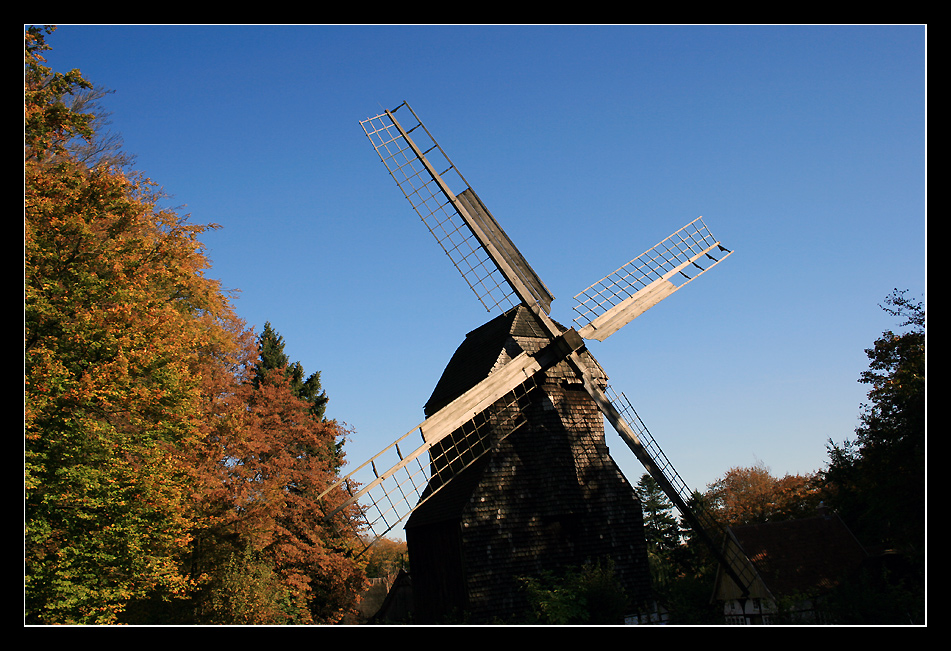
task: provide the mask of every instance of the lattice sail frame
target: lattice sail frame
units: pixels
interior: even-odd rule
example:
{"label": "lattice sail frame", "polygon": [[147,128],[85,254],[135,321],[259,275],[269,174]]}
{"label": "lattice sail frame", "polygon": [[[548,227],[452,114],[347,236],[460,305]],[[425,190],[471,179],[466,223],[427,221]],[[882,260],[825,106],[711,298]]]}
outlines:
{"label": "lattice sail frame", "polygon": [[[665,478],[668,485],[665,492],[680,512],[684,519],[690,523],[695,532],[707,539],[707,543],[715,548],[729,567],[724,569],[736,582],[738,586],[749,588],[755,579],[755,572],[750,562],[740,549],[726,543],[728,532],[703,504],[695,501],[689,489],[623,393],[616,393],[608,386],[606,394],[612,405],[640,443],[640,447],[647,455],[660,475]],[[657,479],[656,471],[649,474]]]}
{"label": "lattice sail frame", "polygon": [[410,112],[415,124],[403,132],[390,111],[362,121],[361,125],[384,164],[406,198],[471,288],[487,311],[506,310],[521,302],[453,205],[446,197],[440,184],[404,133],[412,133],[418,147],[453,194],[458,195],[470,187],[468,183],[408,105],[403,104],[393,112],[405,106]]}
{"label": "lattice sail frame", "polygon": [[[583,337],[603,340],[634,318],[701,275],[733,253],[722,246],[709,230],[702,218],[698,217],[659,243],[576,295],[574,311],[579,315],[573,319]],[[714,258],[713,251],[723,255]]]}

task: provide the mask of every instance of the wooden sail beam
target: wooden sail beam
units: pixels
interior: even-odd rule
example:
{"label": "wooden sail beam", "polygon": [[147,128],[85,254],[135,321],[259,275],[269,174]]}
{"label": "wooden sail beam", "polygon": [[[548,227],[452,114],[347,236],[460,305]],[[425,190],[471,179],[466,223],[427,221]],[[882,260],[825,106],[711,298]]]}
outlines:
{"label": "wooden sail beam", "polygon": [[697,260],[709,255],[712,250],[720,248],[720,242],[716,243],[693,256],[596,318],[579,330],[579,334],[586,339],[604,340],[637,317],[690,282],[714,265],[709,266],[679,285],[669,280],[691,265],[696,265]]}
{"label": "wooden sail beam", "polygon": [[[402,126],[391,111],[387,110],[386,114],[450,203],[455,209],[491,259],[496,265],[523,304],[538,304],[548,313],[553,296],[530,266],[527,261],[461,175],[459,175],[468,188],[456,195]],[[412,108],[404,104],[412,113]],[[447,161],[451,162],[442,151]],[[430,138],[435,142],[427,130]]]}

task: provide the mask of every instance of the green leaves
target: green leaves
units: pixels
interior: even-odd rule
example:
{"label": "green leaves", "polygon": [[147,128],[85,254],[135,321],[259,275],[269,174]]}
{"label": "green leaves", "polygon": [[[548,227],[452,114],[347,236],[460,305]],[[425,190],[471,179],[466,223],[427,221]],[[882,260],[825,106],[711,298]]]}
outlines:
{"label": "green leaves", "polygon": [[[178,564],[190,544],[192,483],[180,453],[197,445],[201,382],[196,372],[200,347],[221,338],[217,322],[205,318],[209,312],[227,316],[229,306],[217,287],[202,277],[207,264],[195,244],[197,229],[171,213],[157,212],[150,182],[105,168],[91,169],[70,159],[60,146],[85,122],[65,109],[60,96],[80,84],[75,75],[51,75],[34,60],[28,64],[26,103],[28,151],[25,166],[24,312],[26,620],[35,623],[104,623],[115,621],[130,600],[158,591],[171,596],[186,590],[189,580]],[[35,39],[39,31],[27,31],[28,54],[42,49]]]}
{"label": "green leaves", "polygon": [[587,562],[579,567],[568,568],[562,575],[547,572],[538,577],[524,577],[521,582],[527,594],[534,623],[552,625],[591,624],[622,624],[630,606],[620,583],[615,577],[613,560]]}
{"label": "green leaves", "polygon": [[883,309],[891,315],[902,319],[900,326],[908,329],[900,334],[886,330],[866,352],[869,359],[869,369],[861,374],[859,382],[870,385],[867,404],[862,405],[859,427],[855,430],[856,438],[839,446],[829,442],[830,464],[824,475],[834,504],[860,538],[874,545],[885,545],[903,549],[915,555],[923,555],[925,528],[925,433],[926,428],[925,383],[925,311],[922,304],[904,297],[906,292],[895,290],[886,299]]}
{"label": "green leaves", "polygon": [[649,474],[645,473],[641,477],[635,490],[641,505],[644,521],[645,534],[649,550],[654,553],[665,554],[677,547],[680,541],[680,528],[677,520],[673,513],[673,506],[658,485]]}

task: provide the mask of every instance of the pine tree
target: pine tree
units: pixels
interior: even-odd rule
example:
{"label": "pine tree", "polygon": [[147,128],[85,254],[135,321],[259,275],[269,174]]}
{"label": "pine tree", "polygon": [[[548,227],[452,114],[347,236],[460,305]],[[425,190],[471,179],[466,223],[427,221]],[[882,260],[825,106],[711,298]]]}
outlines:
{"label": "pine tree", "polygon": [[289,357],[284,353],[285,342],[282,336],[271,326],[270,322],[266,322],[259,341],[260,358],[253,381],[255,388],[265,381],[269,373],[275,371],[282,372],[289,381],[292,392],[297,397],[309,403],[311,412],[317,420],[324,420],[328,398],[322,389],[320,379],[320,372],[314,372],[304,381],[304,370],[301,362],[290,363]]}
{"label": "pine tree", "polygon": [[644,473],[640,479],[635,490],[641,504],[644,520],[645,535],[649,547],[652,552],[660,554],[665,554],[675,548],[680,543],[680,530],[678,522],[672,512],[673,507],[656,482],[649,474]]}

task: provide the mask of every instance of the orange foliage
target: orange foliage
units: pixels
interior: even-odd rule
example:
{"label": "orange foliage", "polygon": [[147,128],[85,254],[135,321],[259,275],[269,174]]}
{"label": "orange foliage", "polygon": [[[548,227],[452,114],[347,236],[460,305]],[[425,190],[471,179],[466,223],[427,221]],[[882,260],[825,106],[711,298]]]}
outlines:
{"label": "orange foliage", "polygon": [[[249,550],[273,568],[288,604],[272,623],[333,623],[343,617],[365,580],[361,566],[349,556],[357,539],[348,520],[355,515],[353,510],[339,514],[332,522],[324,522],[324,514],[346,498],[342,490],[317,499],[335,477],[339,453],[335,444],[348,433],[338,422],[318,420],[311,413],[309,403],[294,396],[284,369],[275,370],[255,389],[248,376],[257,360],[257,350],[246,337],[228,367],[241,370],[236,374],[214,367],[206,375],[205,444],[195,465],[204,472],[203,511],[210,516],[202,536],[239,554]],[[200,569],[214,571],[216,559],[208,559],[213,567]]]}
{"label": "orange foliage", "polygon": [[[253,335],[236,316],[219,283],[204,276],[209,266],[198,237],[204,231],[173,212],[159,209],[154,185],[144,177],[106,166],[88,167],[70,158],[64,145],[69,138],[88,132],[86,120],[63,107],[62,95],[87,84],[76,71],[60,76],[41,65],[42,32],[31,28],[26,32],[24,207],[25,620],[30,623],[113,623],[132,616],[151,617],[172,602],[188,604],[175,615],[180,620],[203,622],[206,602],[220,622],[242,621],[249,613],[236,611],[266,604],[266,621],[328,622],[337,620],[364,580],[360,566],[347,555],[353,538],[346,511],[330,524],[323,521],[323,511],[344,498],[336,494],[316,500],[335,472],[334,443],[347,433],[338,423],[317,421],[281,380],[252,387],[248,375],[258,357]],[[257,576],[256,594],[237,595],[246,576]]]}
{"label": "orange foliage", "polygon": [[156,210],[152,187],[146,180],[109,169],[88,169],[62,158],[54,166],[32,159],[25,161],[24,403],[27,576],[29,595],[43,605],[42,620],[111,622],[129,600],[159,590],[178,595],[191,588],[174,559],[189,547],[193,522],[187,469],[181,462],[181,451],[197,443],[199,395],[196,367],[200,352],[215,335],[214,321],[230,309],[216,285],[201,274],[207,264],[196,238],[203,229],[189,225],[172,213]]}
{"label": "orange foliage", "polygon": [[820,489],[816,482],[816,475],[788,475],[777,479],[761,464],[746,468],[734,467],[714,483],[708,486],[707,499],[721,521],[728,525],[737,525],[789,519],[813,515],[820,500]]}
{"label": "orange foliage", "polygon": [[381,537],[372,544],[369,551],[369,559],[366,570],[367,576],[376,578],[389,576],[405,566],[407,559],[407,545],[405,541]]}

